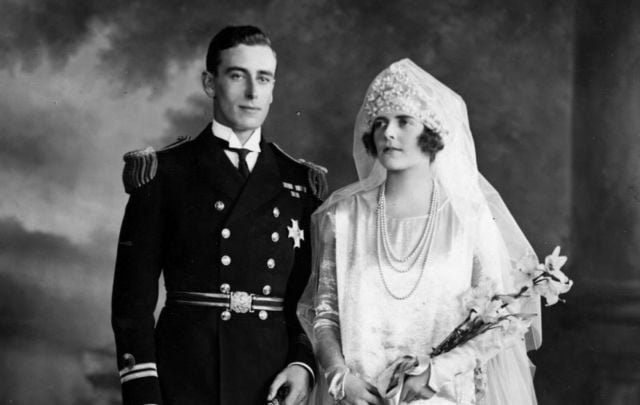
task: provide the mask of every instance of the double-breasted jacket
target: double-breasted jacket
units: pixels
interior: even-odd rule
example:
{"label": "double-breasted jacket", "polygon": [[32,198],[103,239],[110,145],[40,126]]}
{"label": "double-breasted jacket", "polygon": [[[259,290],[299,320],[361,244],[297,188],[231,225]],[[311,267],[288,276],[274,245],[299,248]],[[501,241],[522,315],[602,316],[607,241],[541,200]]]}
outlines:
{"label": "double-breasted jacket", "polygon": [[[182,141],[167,149],[155,152],[151,149],[125,154],[124,186],[130,194],[120,233],[113,288],[112,319],[125,405],[153,403],[178,404],[265,404],[270,383],[277,373],[292,362],[300,362],[313,369],[315,364],[310,344],[295,315],[296,305],[308,279],[311,263],[309,226],[311,214],[320,203],[319,196],[325,184],[322,170],[316,166],[289,157],[274,144],[262,142],[260,156],[246,181],[225,155],[223,146],[208,126],[197,138]],[[154,317],[161,273],[164,277],[167,299],[156,323]]]}

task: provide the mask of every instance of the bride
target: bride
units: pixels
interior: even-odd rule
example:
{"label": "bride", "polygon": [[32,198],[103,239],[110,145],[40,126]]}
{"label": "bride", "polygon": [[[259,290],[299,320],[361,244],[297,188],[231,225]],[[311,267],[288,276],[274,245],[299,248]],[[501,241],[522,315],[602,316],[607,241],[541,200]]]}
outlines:
{"label": "bride", "polygon": [[[407,58],[391,65],[377,76],[368,89],[354,129],[354,157],[360,181],[335,192],[314,215],[314,271],[297,311],[313,343],[323,374],[315,396],[316,403],[369,404],[536,404],[531,371],[524,340],[511,347],[487,348],[469,342],[447,353],[431,358],[430,353],[465,317],[459,299],[461,294],[481,278],[491,278],[504,293],[513,291],[515,263],[535,254],[497,193],[478,172],[465,104],[459,96]],[[393,398],[387,398],[381,390],[381,377],[390,366],[408,359],[410,366],[400,382],[401,387]],[[539,319],[527,335],[527,348],[537,348],[540,342]],[[539,302],[530,301],[520,312],[539,313]]]}

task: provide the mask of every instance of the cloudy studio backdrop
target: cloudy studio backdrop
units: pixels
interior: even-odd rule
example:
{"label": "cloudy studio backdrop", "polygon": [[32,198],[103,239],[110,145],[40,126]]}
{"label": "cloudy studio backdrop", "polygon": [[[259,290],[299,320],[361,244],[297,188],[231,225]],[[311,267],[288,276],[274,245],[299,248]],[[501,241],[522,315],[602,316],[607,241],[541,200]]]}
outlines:
{"label": "cloudy studio backdrop", "polygon": [[395,60],[408,56],[460,94],[467,103],[481,171],[499,190],[540,256],[559,244],[570,257],[567,272],[577,283],[567,302],[544,311],[545,338],[541,350],[532,356],[538,367],[536,382],[540,404],[639,403],[639,349],[633,338],[638,332],[640,309],[640,155],[638,110],[640,106],[640,7],[637,1],[468,0],[336,1],[291,0],[249,1],[108,1],[0,0],[0,404],[115,404],[119,394],[109,317],[110,295],[118,232],[126,198],[120,179],[123,153],[150,145],[159,148],[184,135],[196,135],[211,118],[211,105],[202,92],[199,79],[209,38],[226,24],[256,24],[270,33],[279,61],[274,102],[264,134],[293,155],[327,166],[332,190],[357,179],[350,157],[353,122],[366,87],[376,73]]}

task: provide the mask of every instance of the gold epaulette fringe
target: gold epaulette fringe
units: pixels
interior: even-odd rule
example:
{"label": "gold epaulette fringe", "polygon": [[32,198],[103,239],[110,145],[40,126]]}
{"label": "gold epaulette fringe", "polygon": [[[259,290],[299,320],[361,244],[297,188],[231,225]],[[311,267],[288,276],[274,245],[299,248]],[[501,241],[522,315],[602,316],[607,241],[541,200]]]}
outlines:
{"label": "gold epaulette fringe", "polygon": [[157,172],[157,168],[158,164],[155,150],[151,147],[147,147],[146,149],[128,152],[123,157],[125,164],[123,171],[123,181],[126,193],[130,193],[134,190],[150,182],[155,176]]}
{"label": "gold epaulette fringe", "polygon": [[[157,174],[158,162],[156,151],[151,147],[147,147],[146,149],[133,151],[126,153],[123,157],[125,164],[123,171],[123,181],[126,193],[130,193],[134,190],[152,181]],[[189,136],[179,136],[176,141],[164,147],[161,151],[171,149],[191,140]]]}

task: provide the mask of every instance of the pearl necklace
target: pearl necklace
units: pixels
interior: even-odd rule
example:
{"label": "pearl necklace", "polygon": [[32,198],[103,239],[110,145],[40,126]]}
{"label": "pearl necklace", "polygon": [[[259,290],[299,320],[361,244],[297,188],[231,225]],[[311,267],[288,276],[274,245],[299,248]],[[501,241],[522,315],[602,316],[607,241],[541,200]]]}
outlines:
{"label": "pearl necklace", "polygon": [[[386,204],[385,194],[386,182],[380,188],[378,200],[376,229],[377,237],[377,249],[379,273],[386,291],[394,298],[398,300],[404,300],[413,294],[417,288],[420,282],[427,264],[431,247],[433,243],[433,235],[438,217],[439,190],[434,180],[432,189],[431,200],[427,221],[422,233],[416,244],[405,257],[400,257],[393,251],[387,231]],[[406,273],[413,269],[418,262],[420,262],[420,273],[415,283],[408,293],[401,295],[395,294],[390,288],[384,275],[383,267],[390,267],[395,273]]]}

